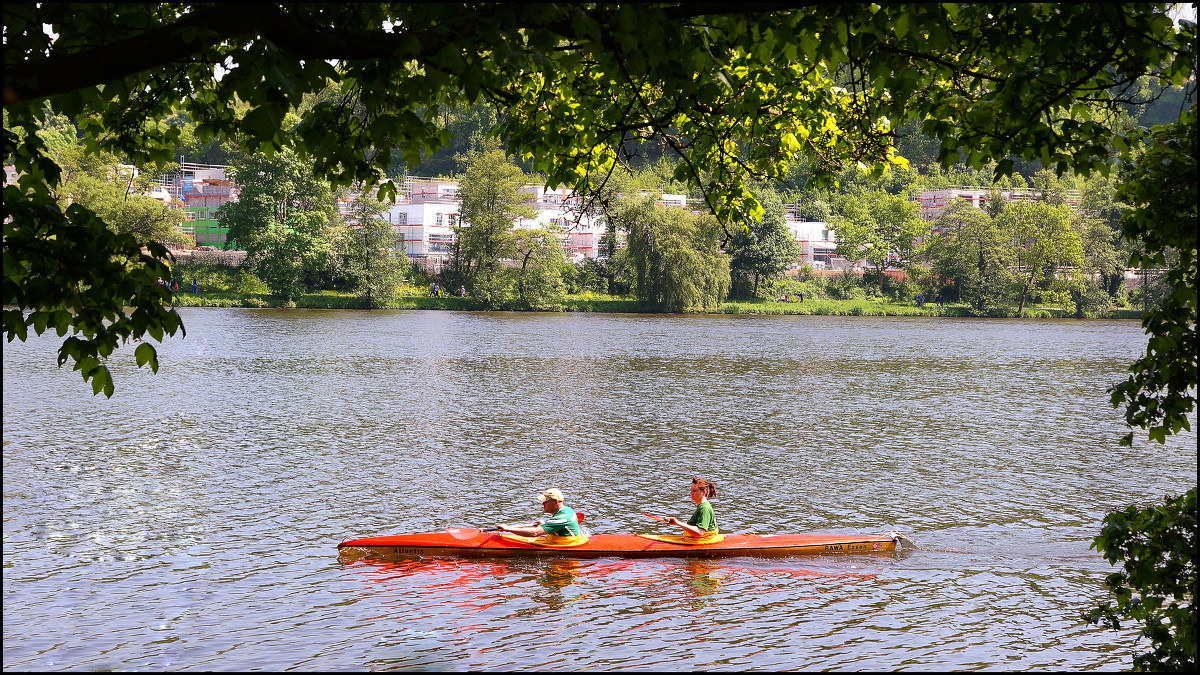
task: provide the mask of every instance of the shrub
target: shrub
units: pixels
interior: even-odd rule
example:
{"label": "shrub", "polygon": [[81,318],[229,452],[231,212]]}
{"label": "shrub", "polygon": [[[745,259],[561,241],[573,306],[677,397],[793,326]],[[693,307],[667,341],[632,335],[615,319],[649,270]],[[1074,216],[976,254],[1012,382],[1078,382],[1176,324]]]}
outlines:
{"label": "shrub", "polygon": [[227,288],[235,293],[244,294],[269,294],[270,290],[265,282],[248,270],[239,270],[236,275],[233,285]]}
{"label": "shrub", "polygon": [[1190,672],[1195,669],[1197,648],[1195,597],[1197,586],[1197,572],[1194,557],[1197,546],[1197,490],[1193,488],[1180,497],[1165,497],[1159,505],[1140,509],[1135,506],[1109,513],[1103,521],[1103,529],[1092,545],[1112,564],[1123,564],[1123,570],[1108,575],[1106,583],[1116,597],[1116,606],[1105,603],[1083,616],[1086,620],[1120,629],[1122,621],[1135,621],[1144,623],[1140,634],[1149,640],[1150,651],[1133,657],[1134,670]]}
{"label": "shrub", "polygon": [[191,280],[196,280],[202,292],[216,290],[225,291],[229,290],[235,286],[239,277],[243,272],[239,267],[225,263],[214,262],[206,257],[179,262],[172,266],[172,280],[180,283],[181,288],[186,287],[190,292]]}
{"label": "shrub", "polygon": [[862,282],[854,272],[847,270],[826,280],[826,293],[830,298],[846,300],[865,299],[867,294]]}

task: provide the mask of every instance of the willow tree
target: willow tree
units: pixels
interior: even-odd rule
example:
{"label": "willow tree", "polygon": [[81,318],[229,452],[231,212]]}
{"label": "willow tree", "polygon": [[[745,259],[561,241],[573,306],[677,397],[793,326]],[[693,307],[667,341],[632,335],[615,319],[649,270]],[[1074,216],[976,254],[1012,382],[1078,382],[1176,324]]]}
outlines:
{"label": "willow tree", "polygon": [[731,279],[728,256],[718,248],[722,230],[712,216],[698,216],[679,208],[667,207],[657,204],[654,196],[626,198],[615,217],[615,224],[627,234],[627,254],[633,269],[632,292],[648,309],[671,312],[714,311],[728,294]]}

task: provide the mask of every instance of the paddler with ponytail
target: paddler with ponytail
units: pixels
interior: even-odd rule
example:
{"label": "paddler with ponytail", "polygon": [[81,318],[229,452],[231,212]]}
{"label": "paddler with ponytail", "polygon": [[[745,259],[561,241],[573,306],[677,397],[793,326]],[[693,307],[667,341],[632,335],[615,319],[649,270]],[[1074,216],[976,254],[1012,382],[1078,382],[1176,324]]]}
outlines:
{"label": "paddler with ponytail", "polygon": [[695,539],[697,544],[723,539],[719,532],[712,506],[708,501],[710,497],[715,498],[717,494],[715,483],[711,481],[694,477],[692,483],[690,494],[691,500],[698,505],[693,514],[686,524],[673,517],[667,519],[668,523],[682,528],[689,539]]}

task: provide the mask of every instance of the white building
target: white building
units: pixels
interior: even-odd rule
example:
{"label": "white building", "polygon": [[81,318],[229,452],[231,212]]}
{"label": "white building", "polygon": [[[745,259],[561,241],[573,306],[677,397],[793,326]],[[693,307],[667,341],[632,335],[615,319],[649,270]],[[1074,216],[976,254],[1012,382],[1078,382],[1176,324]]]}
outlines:
{"label": "white building", "polygon": [[454,228],[458,223],[460,207],[457,181],[410,178],[402,187],[395,203],[383,215],[393,226],[403,243],[409,257],[421,259],[431,258],[437,261],[436,268],[440,269],[442,261],[449,255],[454,238]]}
{"label": "white building", "polygon": [[[380,215],[394,227],[409,256],[431,271],[439,272],[449,259],[455,239],[454,228],[459,223],[461,206],[458,180],[409,177],[398,188],[396,202]],[[513,229],[543,229],[559,233],[564,251],[570,261],[576,263],[600,256],[602,239],[606,233],[607,227],[602,217],[595,213],[581,213],[586,205],[583,198],[569,188],[549,189],[541,185],[529,184],[520,189],[528,195],[528,203],[536,209],[537,217],[515,219]],[[841,259],[833,254],[836,244],[834,230],[825,221],[811,221],[804,218],[798,205],[785,205],[786,223],[802,253],[801,262],[819,267],[834,267]],[[685,194],[659,193],[656,204],[694,210],[703,210],[702,204],[691,204]],[[349,214],[351,199],[341,203],[343,215]]]}
{"label": "white building", "polygon": [[[946,208],[957,201],[963,201],[978,209],[986,208],[989,198],[990,190],[986,188],[963,186],[953,186],[936,190],[927,190],[910,194],[909,200],[918,203],[922,218],[927,221],[936,220]],[[1037,199],[1042,195],[1040,191],[1028,188],[1007,188],[997,190],[1002,199],[1009,203]],[[1081,192],[1076,190],[1067,190],[1066,195],[1067,204],[1072,208],[1077,208],[1081,200]]]}
{"label": "white building", "polygon": [[596,258],[599,254],[599,245],[607,227],[595,214],[581,213],[585,205],[583,199],[572,190],[564,188],[549,189],[538,185],[526,185],[521,189],[530,195],[530,203],[537,211],[537,216],[532,219],[520,218],[514,224],[514,228],[525,229],[543,229],[561,234],[564,251],[571,262],[579,262],[587,258]]}
{"label": "white building", "polygon": [[821,221],[802,221],[794,220],[789,212],[789,217],[786,223],[801,251],[800,264],[810,264],[819,269],[823,269],[834,266],[834,250],[836,246],[835,233],[828,223]]}
{"label": "white building", "polygon": [[830,224],[824,221],[809,220],[804,214],[800,204],[784,204],[786,225],[791,232],[794,240],[801,250],[801,257],[797,264],[810,264],[819,269],[832,268],[836,262],[842,260],[834,255],[836,244],[835,233]]}
{"label": "white building", "polygon": [[[408,256],[422,262],[427,269],[436,272],[448,261],[454,241],[454,229],[461,217],[458,181],[409,177],[398,192],[396,203],[381,215],[392,225],[403,242]],[[565,188],[549,189],[539,185],[525,185],[520,189],[528,194],[528,201],[537,211],[536,217],[515,219],[513,229],[544,229],[561,234],[564,251],[572,262],[598,257],[606,227],[602,219],[594,213],[581,213],[585,201],[572,190]],[[659,204],[686,208],[686,195],[662,194]],[[343,204],[343,210],[348,210],[348,204]]]}

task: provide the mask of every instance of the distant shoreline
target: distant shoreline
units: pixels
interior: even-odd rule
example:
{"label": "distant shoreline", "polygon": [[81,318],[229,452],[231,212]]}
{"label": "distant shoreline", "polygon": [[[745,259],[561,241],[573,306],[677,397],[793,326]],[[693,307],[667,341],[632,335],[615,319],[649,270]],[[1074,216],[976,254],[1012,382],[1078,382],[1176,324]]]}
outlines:
{"label": "distant shoreline", "polygon": [[[796,302],[783,302],[764,300],[727,301],[709,314],[756,315],[877,316],[917,316],[971,318],[1016,318],[1016,307],[1003,307],[984,315],[973,314],[966,304],[948,303],[941,307],[931,304],[919,308],[912,303],[901,303],[871,299],[838,300],[822,298]],[[267,294],[242,294],[226,291],[206,292],[202,290],[197,295],[183,290],[176,294],[176,307],[223,307],[327,309],[368,309],[365,299],[349,294],[327,292],[302,295],[291,304],[286,305],[277,298]],[[560,312],[653,313],[635,299],[600,295],[567,296]],[[424,295],[402,295],[386,306],[373,309],[396,309],[484,311],[484,307],[473,298],[435,297]],[[1077,318],[1072,308],[1026,307],[1024,318]],[[1142,309],[1113,308],[1082,318],[1129,320],[1141,319]],[[512,307],[497,307],[495,311],[511,311]]]}

